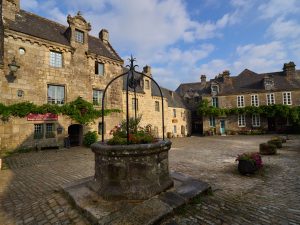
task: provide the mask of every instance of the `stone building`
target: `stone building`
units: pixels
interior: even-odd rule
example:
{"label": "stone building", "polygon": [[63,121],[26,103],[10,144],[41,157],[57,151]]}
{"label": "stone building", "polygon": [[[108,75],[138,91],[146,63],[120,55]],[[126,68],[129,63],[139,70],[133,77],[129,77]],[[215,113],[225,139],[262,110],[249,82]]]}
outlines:
{"label": "stone building", "polygon": [[[94,37],[89,34],[91,26],[80,13],[74,16],[69,15],[66,19],[69,26],[65,26],[20,9],[20,0],[3,0],[0,20],[0,65],[0,102],[7,105],[28,101],[38,105],[49,103],[60,105],[74,100],[80,97],[99,106],[103,89],[111,79],[123,71],[123,61],[110,44],[108,30],[102,29],[99,33],[99,37]],[[55,116],[51,115],[33,115],[22,118],[12,117],[8,122],[0,121],[0,150],[7,150],[22,147],[41,147],[62,146],[65,137],[70,136],[71,145],[79,145],[82,141],[82,135],[89,130],[97,130],[101,125],[98,120],[93,124],[86,126],[81,125],[67,117],[62,115]],[[122,81],[114,83],[107,96],[107,108],[122,109]],[[121,113],[115,113],[107,116],[107,130],[114,125],[114,121],[123,119]],[[12,71],[8,65],[16,62],[19,67],[16,72]],[[54,135],[46,135],[54,132]]]}
{"label": "stone building", "polygon": [[177,88],[176,92],[184,98],[187,106],[192,112],[192,132],[205,133],[211,131],[218,134],[226,134],[226,133],[251,130],[284,131],[291,125],[287,119],[283,118],[265,118],[257,114],[249,115],[242,114],[240,115],[233,115],[221,117],[199,117],[196,112],[200,101],[207,99],[210,105],[220,108],[242,108],[248,106],[254,106],[280,104],[291,106],[300,106],[300,71],[296,69],[294,62],[284,63],[283,71],[259,74],[245,68],[238,76],[231,77],[229,71],[225,71],[214,79],[207,81],[205,75],[201,75],[201,82],[182,84]]}
{"label": "stone building", "polygon": [[[137,116],[142,116],[140,126],[145,127],[158,137],[162,137],[162,101],[159,89],[155,83],[148,77],[152,78],[151,70],[151,66],[145,66],[141,72],[149,77],[144,76],[137,77],[139,80],[136,90],[136,96],[134,96],[133,90],[129,88],[129,96],[128,100],[129,104],[129,113],[130,117],[134,117],[136,106],[137,112]],[[182,137],[191,135],[190,118],[190,110],[186,108],[182,98],[175,92],[162,87],[160,87],[163,95],[164,113],[164,125],[165,135],[168,137]],[[126,78],[124,78],[123,87],[123,118],[126,119]]]}

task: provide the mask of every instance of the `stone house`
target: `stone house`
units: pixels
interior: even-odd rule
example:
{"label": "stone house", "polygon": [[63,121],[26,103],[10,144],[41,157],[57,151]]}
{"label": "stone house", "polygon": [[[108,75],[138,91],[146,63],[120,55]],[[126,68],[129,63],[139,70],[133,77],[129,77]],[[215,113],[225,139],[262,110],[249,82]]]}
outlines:
{"label": "stone house", "polygon": [[[128,100],[129,106],[129,116],[134,117],[136,106],[137,116],[142,115],[140,126],[145,127],[158,137],[162,137],[162,98],[159,89],[155,83],[148,77],[152,77],[150,66],[144,66],[142,73],[148,76],[135,75],[139,81],[136,90],[136,97],[134,94],[133,90],[129,88],[129,96]],[[163,95],[164,113],[164,128],[166,137],[182,137],[191,135],[190,118],[190,110],[186,108],[182,98],[175,92],[162,87],[160,87]],[[126,79],[124,76],[123,89],[123,118],[126,119]]]}
{"label": "stone house", "polygon": [[265,118],[257,114],[249,115],[242,114],[219,117],[208,116],[203,118],[198,116],[196,112],[199,104],[202,100],[206,99],[210,105],[220,108],[242,108],[248,106],[254,106],[280,104],[291,106],[300,106],[300,71],[296,69],[294,62],[284,63],[283,70],[278,72],[264,73],[259,74],[247,69],[243,71],[237,76],[231,77],[229,71],[225,71],[214,79],[207,81],[205,75],[201,75],[201,82],[182,84],[177,88],[176,92],[184,98],[187,106],[192,112],[192,132],[205,133],[212,131],[218,134],[225,134],[227,133],[254,130],[277,131],[286,130],[290,124],[288,120],[284,118]]}
{"label": "stone house", "polygon": [[[110,80],[123,71],[123,61],[110,44],[108,30],[102,29],[99,33],[99,37],[94,37],[89,34],[91,26],[80,13],[74,16],[67,16],[68,27],[20,9],[20,0],[3,0],[0,21],[1,30],[0,37],[0,102],[7,105],[28,101],[38,105],[49,103],[60,105],[74,100],[79,97],[97,105],[101,104],[102,91]],[[79,124],[68,117],[60,115],[58,117],[50,116],[31,115],[24,118],[12,118],[6,122],[0,120],[0,149],[4,150],[22,147],[40,147],[63,146],[65,136],[70,136],[71,145],[81,145],[83,134],[89,130],[98,130],[101,126],[99,119],[93,124],[85,126]],[[122,109],[122,83],[120,81],[113,84],[107,95],[107,108]],[[107,129],[111,129],[115,121],[123,119],[121,113],[114,113],[106,117]],[[11,72],[8,65],[16,62],[19,68],[16,72]],[[54,135],[46,135],[54,132]]]}

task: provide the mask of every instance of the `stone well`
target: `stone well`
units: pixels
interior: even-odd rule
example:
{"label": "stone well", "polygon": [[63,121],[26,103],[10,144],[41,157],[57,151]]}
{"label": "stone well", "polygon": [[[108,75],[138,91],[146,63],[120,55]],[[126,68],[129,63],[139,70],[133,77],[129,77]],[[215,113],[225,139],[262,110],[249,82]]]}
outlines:
{"label": "stone well", "polygon": [[173,182],[169,173],[168,152],[171,147],[171,141],[167,140],[161,140],[157,142],[148,144],[120,145],[108,145],[105,143],[99,142],[92,145],[91,148],[95,155],[95,172],[94,181],[89,184],[90,188],[106,200],[119,200],[123,199],[132,200],[141,200],[148,199],[173,186]]}

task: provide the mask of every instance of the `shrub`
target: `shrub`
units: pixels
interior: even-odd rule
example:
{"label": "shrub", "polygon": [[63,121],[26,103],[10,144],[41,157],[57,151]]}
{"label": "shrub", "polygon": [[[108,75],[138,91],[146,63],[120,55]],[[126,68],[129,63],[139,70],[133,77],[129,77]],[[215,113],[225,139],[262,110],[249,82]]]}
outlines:
{"label": "shrub", "polygon": [[84,136],[83,144],[88,147],[91,147],[89,146],[97,141],[97,139],[98,135],[97,135],[96,131],[91,131],[87,132]]}
{"label": "shrub", "polygon": [[266,143],[271,144],[275,145],[277,148],[282,148],[282,141],[280,140],[270,140]]}
{"label": "shrub", "polygon": [[257,152],[247,152],[237,156],[236,161],[240,161],[242,160],[249,161],[256,165],[258,167],[256,168],[261,168],[263,165],[261,157],[259,153]]}
{"label": "shrub", "polygon": [[266,143],[261,143],[259,146],[260,154],[265,155],[272,155],[277,153],[277,150],[275,145],[274,144]]}

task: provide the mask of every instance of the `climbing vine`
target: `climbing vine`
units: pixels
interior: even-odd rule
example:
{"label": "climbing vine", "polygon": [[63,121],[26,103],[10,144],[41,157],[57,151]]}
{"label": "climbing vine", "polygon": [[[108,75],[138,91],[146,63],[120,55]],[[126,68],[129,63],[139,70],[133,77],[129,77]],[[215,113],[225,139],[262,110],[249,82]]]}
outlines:
{"label": "climbing vine", "polygon": [[197,112],[198,112],[198,115],[203,116],[224,116],[240,114],[252,115],[253,114],[259,114],[266,117],[271,118],[278,117],[289,118],[293,123],[300,124],[300,106],[296,106],[292,107],[285,105],[280,104],[268,105],[262,105],[257,107],[255,106],[248,106],[241,108],[229,108],[231,109],[223,108],[219,108],[209,105],[209,101],[205,99],[199,104]]}
{"label": "climbing vine", "polygon": [[[11,116],[23,118],[24,117],[31,113],[38,114],[42,114],[49,113],[66,115],[67,116],[81,124],[87,124],[92,122],[96,119],[102,116],[102,111],[94,108],[93,104],[90,103],[79,97],[73,101],[60,106],[53,104],[46,104],[38,106],[31,102],[25,102],[8,105],[7,106],[1,103],[0,104],[0,117],[2,121],[8,121]],[[122,112],[117,109],[107,109],[104,111],[104,115],[107,115],[113,112]]]}

